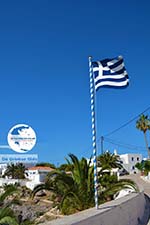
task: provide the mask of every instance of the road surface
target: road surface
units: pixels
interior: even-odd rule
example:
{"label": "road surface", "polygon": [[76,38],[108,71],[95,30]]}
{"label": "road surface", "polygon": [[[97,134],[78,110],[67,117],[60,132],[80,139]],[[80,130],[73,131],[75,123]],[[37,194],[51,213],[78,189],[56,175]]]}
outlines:
{"label": "road surface", "polygon": [[133,174],[131,175],[120,177],[122,179],[127,178],[132,180],[136,183],[140,190],[140,191],[144,191],[144,192],[146,196],[146,201],[147,203],[145,213],[145,219],[144,219],[142,224],[140,225],[150,225],[150,219],[149,219],[148,223],[147,220],[148,215],[149,217],[150,218],[150,180],[149,182],[144,180],[144,179],[141,178],[140,174]]}

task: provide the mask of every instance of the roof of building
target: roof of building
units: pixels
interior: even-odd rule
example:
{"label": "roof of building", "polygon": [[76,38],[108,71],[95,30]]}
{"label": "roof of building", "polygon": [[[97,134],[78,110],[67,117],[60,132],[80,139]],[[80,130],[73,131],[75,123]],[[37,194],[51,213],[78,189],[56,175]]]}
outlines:
{"label": "roof of building", "polygon": [[50,171],[55,169],[49,167],[43,166],[34,166],[27,169],[30,170],[45,170]]}

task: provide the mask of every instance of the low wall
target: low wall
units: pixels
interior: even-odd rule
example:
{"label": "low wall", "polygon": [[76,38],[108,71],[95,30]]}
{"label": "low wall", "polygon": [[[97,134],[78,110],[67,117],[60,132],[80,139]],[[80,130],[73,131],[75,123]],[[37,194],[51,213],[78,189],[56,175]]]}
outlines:
{"label": "low wall", "polygon": [[146,206],[146,200],[143,192],[139,193],[132,193],[122,198],[108,202],[99,206],[99,209],[97,210],[94,208],[89,209],[72,215],[66,216],[60,219],[58,219],[44,223],[46,225],[137,225],[142,224],[144,213]]}
{"label": "low wall", "polygon": [[13,184],[18,183],[22,186],[25,186],[26,184],[26,180],[21,179],[17,179],[5,178],[0,178],[0,186],[2,186],[6,184]]}

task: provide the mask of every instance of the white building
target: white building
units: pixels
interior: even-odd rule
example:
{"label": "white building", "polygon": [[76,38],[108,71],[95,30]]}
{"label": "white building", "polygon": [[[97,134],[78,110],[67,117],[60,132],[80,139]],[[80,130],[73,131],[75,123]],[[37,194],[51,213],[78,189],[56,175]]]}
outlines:
{"label": "white building", "polygon": [[122,164],[125,170],[131,174],[137,173],[139,172],[137,168],[135,166],[136,164],[141,162],[142,160],[142,154],[138,154],[128,153],[129,154],[125,154],[119,155],[120,159],[122,162]]}
{"label": "white building", "polygon": [[0,176],[3,176],[7,168],[7,164],[0,164]]}
{"label": "white building", "polygon": [[53,170],[52,168],[43,166],[35,166],[30,168],[29,168],[25,171],[25,175],[26,177],[29,181],[26,182],[26,186],[32,190],[35,189],[33,188],[39,184],[44,182],[46,177],[49,172]]}
{"label": "white building", "polygon": [[[22,180],[17,179],[13,179],[5,177],[6,178],[0,178],[0,186],[2,186],[6,184],[13,184],[18,183],[22,186],[25,186],[32,190],[35,189],[33,188],[39,184],[44,183],[46,177],[49,172],[53,170],[53,169],[49,167],[39,166],[35,166],[30,168],[29,168],[25,171],[25,175],[26,179]],[[7,164],[5,165],[0,164],[0,167],[1,174],[2,176],[7,167]]]}

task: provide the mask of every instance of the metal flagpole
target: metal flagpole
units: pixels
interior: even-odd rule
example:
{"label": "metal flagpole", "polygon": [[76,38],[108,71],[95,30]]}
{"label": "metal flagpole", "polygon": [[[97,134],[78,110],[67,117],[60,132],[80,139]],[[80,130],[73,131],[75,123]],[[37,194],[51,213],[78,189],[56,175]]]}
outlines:
{"label": "metal flagpole", "polygon": [[91,107],[91,111],[92,127],[92,135],[93,151],[93,155],[94,171],[94,182],[95,198],[95,206],[97,210],[98,208],[98,191],[97,187],[98,189],[97,174],[97,156],[96,139],[96,131],[95,114],[95,86],[93,74],[92,61],[92,57],[89,57],[89,67],[90,83],[90,91]]}

